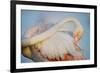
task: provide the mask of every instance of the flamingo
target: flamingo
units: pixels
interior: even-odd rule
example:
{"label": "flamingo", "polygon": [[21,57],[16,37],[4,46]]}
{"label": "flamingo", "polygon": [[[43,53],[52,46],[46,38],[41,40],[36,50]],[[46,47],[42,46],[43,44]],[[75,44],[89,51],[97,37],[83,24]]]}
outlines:
{"label": "flamingo", "polygon": [[[37,61],[43,62],[48,61],[61,61],[76,60],[83,60],[85,59],[82,53],[81,54],[81,50],[79,46],[78,47],[79,41],[82,37],[84,32],[84,30],[81,23],[80,24],[79,20],[73,17],[67,17],[65,18],[61,21],[56,24],[52,27],[46,31],[45,30],[41,28],[35,27],[30,28],[25,34],[24,36],[28,37],[27,38],[22,40],[22,54],[26,57],[32,60]],[[75,23],[73,24],[76,26],[75,30],[71,33],[73,33],[73,36],[69,35],[68,32],[71,32],[66,28],[69,22]],[[45,31],[42,33],[41,33],[37,35],[33,36],[34,33],[38,33],[40,31]]]}

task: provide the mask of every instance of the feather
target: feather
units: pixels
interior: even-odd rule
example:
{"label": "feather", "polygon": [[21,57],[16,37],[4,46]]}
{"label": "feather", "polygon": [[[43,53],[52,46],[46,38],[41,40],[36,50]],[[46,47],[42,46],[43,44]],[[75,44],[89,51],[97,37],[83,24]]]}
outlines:
{"label": "feather", "polygon": [[[35,47],[33,48],[31,49],[34,49],[35,48],[35,50],[39,49],[41,51],[39,52],[33,51],[33,53],[36,53],[35,56],[39,54],[43,57],[37,56],[37,58],[41,58],[44,59],[43,62],[45,59],[52,60],[64,60],[65,56],[67,59],[67,57],[71,59],[72,59],[73,56],[75,60],[76,59],[83,59],[83,56],[79,50],[76,50],[76,47],[78,47],[77,42],[75,45],[74,43],[74,39],[73,37],[76,37],[74,38],[78,37],[77,40],[78,38],[78,42],[79,41],[83,34],[83,28],[79,21],[75,18],[69,17],[70,18],[66,18],[57,24],[48,30],[40,34],[33,37],[27,38],[29,39],[22,40],[22,46],[26,47],[29,46],[35,45]],[[68,32],[72,32],[72,30],[68,30],[67,27],[67,25],[71,25],[68,23],[74,23],[72,24],[76,25],[73,33],[73,36],[69,35]],[[26,34],[26,35],[30,35],[28,34],[31,32],[32,35],[33,29],[32,27],[32,33],[31,31]],[[66,56],[64,55],[69,54],[71,55]]]}

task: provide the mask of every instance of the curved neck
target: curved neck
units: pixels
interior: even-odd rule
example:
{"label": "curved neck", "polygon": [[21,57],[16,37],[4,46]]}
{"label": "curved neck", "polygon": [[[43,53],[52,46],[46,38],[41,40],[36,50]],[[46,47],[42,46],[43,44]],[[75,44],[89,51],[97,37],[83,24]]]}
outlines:
{"label": "curved neck", "polygon": [[22,40],[22,46],[27,46],[35,44],[40,42],[51,37],[53,35],[58,31],[59,31],[60,28],[63,28],[63,24],[64,25],[68,22],[74,22],[76,26],[76,29],[80,28],[83,29],[80,23],[77,19],[72,17],[67,17],[69,18],[66,18],[57,24],[54,25],[56,26],[54,26],[45,32],[40,34],[40,35],[35,36],[29,39]]}

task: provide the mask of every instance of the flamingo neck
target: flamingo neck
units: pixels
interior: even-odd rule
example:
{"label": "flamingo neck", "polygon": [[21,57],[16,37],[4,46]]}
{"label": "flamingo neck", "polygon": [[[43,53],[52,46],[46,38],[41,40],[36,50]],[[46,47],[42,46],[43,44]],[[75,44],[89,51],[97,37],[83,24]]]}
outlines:
{"label": "flamingo neck", "polygon": [[55,26],[51,28],[43,33],[42,33],[39,35],[37,35],[31,38],[22,40],[22,46],[28,46],[33,45],[40,42],[49,38],[53,35],[58,31],[59,31],[60,28],[63,28],[63,24],[64,25],[68,22],[74,22],[76,25],[77,26],[76,29],[81,28],[79,29],[83,29],[80,23],[77,19],[72,17],[67,17],[69,18],[66,18],[57,24],[55,24]]}

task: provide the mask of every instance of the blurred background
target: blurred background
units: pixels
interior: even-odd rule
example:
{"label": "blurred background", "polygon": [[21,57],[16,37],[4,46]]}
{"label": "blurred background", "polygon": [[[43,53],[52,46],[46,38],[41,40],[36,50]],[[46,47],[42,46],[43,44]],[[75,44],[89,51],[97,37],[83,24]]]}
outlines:
{"label": "blurred background", "polygon": [[[41,28],[43,28],[43,26],[48,26],[48,28],[54,27],[52,26],[58,23],[64,19],[65,18],[69,17],[73,17],[79,20],[82,25],[84,29],[84,34],[81,40],[80,39],[80,43],[79,45],[82,50],[82,52],[86,59],[89,59],[90,57],[90,14],[88,13],[71,12],[67,12],[55,11],[39,11],[35,10],[37,11],[33,10],[21,10],[21,23],[22,33],[21,31],[22,35],[24,34],[23,33],[27,31],[29,28],[37,26]],[[21,55],[21,62],[24,63],[31,62],[33,61],[29,59],[24,57],[25,56]],[[73,24],[69,24],[67,29],[73,32],[73,26],[70,26]],[[26,39],[23,37],[22,37],[22,39]],[[73,35],[71,34],[70,34],[71,36]]]}

